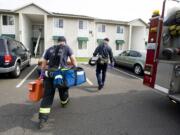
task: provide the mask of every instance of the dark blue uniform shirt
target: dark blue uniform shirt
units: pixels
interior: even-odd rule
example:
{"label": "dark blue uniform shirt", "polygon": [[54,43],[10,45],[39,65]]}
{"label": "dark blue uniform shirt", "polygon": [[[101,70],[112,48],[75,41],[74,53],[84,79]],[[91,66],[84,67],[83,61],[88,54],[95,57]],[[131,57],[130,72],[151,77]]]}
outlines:
{"label": "dark blue uniform shirt", "polygon": [[93,54],[93,56],[100,55],[104,58],[109,58],[111,63],[113,62],[113,55],[112,50],[110,46],[104,43],[100,45],[95,49],[95,50]]}
{"label": "dark blue uniform shirt", "polygon": [[56,67],[56,68],[59,67],[67,67],[67,63],[68,57],[69,57],[74,54],[73,53],[73,52],[71,48],[67,45],[55,45],[53,46],[48,49],[47,50],[44,55],[45,56],[43,56],[45,60],[49,61],[49,68]]}

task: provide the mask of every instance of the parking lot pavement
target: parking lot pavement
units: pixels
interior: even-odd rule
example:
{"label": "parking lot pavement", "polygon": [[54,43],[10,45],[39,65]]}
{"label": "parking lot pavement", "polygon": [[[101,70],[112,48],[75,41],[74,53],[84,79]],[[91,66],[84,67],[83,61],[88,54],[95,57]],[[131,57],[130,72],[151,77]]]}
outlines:
{"label": "parking lot pavement", "polygon": [[20,87],[16,87],[34,68],[37,65],[32,65],[32,66],[24,70],[19,79],[11,79],[8,77],[1,77],[0,82],[0,135],[52,135],[129,135],[179,135],[180,133],[179,129],[180,121],[180,110],[178,106],[169,102],[167,98],[154,92],[153,90],[142,85],[142,80],[119,71],[112,69],[108,69],[106,84],[104,89],[100,91],[97,90],[97,85],[95,75],[95,68],[87,65],[80,65],[85,69],[88,80],[88,82],[80,86],[70,89],[70,104],[65,108],[61,108],[58,94],[56,94],[52,108],[52,112],[49,121],[49,126],[43,130],[38,130],[37,127],[39,103],[32,103],[28,101],[27,95],[28,93],[27,88],[27,84],[38,77],[35,70]]}

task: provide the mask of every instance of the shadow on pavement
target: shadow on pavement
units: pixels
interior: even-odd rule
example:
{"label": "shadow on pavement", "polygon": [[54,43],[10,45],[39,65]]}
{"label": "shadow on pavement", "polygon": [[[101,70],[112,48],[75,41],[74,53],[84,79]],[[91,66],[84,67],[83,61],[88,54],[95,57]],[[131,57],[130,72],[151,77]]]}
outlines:
{"label": "shadow on pavement", "polygon": [[[59,100],[54,101],[56,105],[54,105],[52,117],[56,117],[55,120],[55,129],[54,134],[57,135],[61,134],[66,135],[112,135],[138,135],[142,134],[147,135],[167,135],[173,132],[174,135],[179,133],[180,115],[179,116],[180,110],[179,106],[170,103],[167,98],[152,92],[148,91],[134,92],[137,90],[131,90],[131,92],[118,94],[94,96],[92,97],[87,97],[73,98],[67,108],[61,109],[59,105]],[[167,127],[167,130],[163,129]]]}
{"label": "shadow on pavement", "polygon": [[[26,133],[25,132],[25,131],[30,130],[32,135],[32,132],[45,132],[38,129],[38,108],[37,104],[31,104],[33,103],[25,104],[18,104],[12,103],[0,107],[0,123],[1,121],[0,128],[0,134],[2,133],[6,133],[10,135],[20,134],[19,135]],[[19,129],[20,127],[22,129]],[[18,129],[16,129],[17,127]]]}
{"label": "shadow on pavement", "polygon": [[99,91],[98,88],[98,86],[78,86],[74,88],[76,88],[81,89],[79,90],[85,91],[90,93],[94,93]]}
{"label": "shadow on pavement", "polygon": [[0,132],[2,132],[12,128],[19,127],[25,128],[27,129],[31,129],[35,128],[36,123],[31,120],[32,116],[35,112],[35,110],[33,106],[32,105],[24,104],[16,104],[12,103],[0,107],[0,122],[1,120],[0,128]]}
{"label": "shadow on pavement", "polygon": [[[180,118],[180,110],[179,106],[173,105],[165,98],[151,91],[145,91],[128,93],[124,93],[105,95],[94,96],[87,97],[71,98],[71,101],[67,108],[61,108],[59,103],[59,99],[55,99],[50,118],[54,118],[53,130],[41,131],[37,130],[37,120],[38,104],[26,103],[25,104],[11,103],[0,107],[0,133],[6,133],[9,135],[12,133],[21,135],[28,131],[29,134],[40,133],[49,133],[55,135],[97,135],[95,134],[104,135],[138,135],[142,134],[151,135],[149,134],[158,135],[166,135],[171,133],[175,134],[179,134],[179,130]],[[10,134],[9,131],[13,131]],[[168,130],[163,130],[166,128]]]}

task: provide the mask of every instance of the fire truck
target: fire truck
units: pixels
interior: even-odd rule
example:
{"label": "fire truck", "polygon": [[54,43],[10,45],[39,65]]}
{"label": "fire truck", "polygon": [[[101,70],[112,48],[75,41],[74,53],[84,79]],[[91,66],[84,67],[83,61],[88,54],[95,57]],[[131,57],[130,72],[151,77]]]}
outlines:
{"label": "fire truck", "polygon": [[164,0],[163,5],[161,16],[158,11],[154,11],[151,20],[150,18],[149,36],[148,38],[147,53],[144,71],[144,75],[143,84],[152,88],[159,92],[163,93],[173,101],[176,102],[180,102],[180,6],[179,1],[175,0],[170,0],[174,2],[176,6],[174,6],[166,11],[166,5],[168,0]]}

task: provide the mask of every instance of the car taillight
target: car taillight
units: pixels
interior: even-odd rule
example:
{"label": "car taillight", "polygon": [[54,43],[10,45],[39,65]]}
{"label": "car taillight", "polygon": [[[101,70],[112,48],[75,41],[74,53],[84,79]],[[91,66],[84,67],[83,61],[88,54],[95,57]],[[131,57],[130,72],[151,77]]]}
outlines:
{"label": "car taillight", "polygon": [[12,62],[12,56],[10,55],[5,55],[4,57],[4,61],[5,63],[9,63]]}

